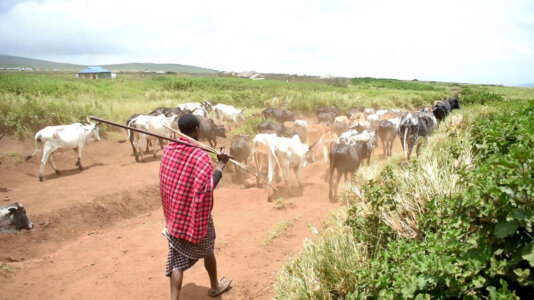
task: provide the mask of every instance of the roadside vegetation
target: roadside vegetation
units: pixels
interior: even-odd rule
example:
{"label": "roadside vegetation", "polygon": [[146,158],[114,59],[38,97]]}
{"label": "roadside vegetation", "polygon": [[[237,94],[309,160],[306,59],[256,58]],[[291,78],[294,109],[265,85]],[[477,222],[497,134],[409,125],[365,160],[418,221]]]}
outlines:
{"label": "roadside vegetation", "polygon": [[428,141],[417,159],[405,162],[399,155],[376,167],[359,169],[355,180],[345,193],[346,200],[351,204],[348,209],[334,215],[314,240],[309,242],[301,254],[288,260],[274,285],[277,299],[437,299],[454,298],[477,299],[531,299],[534,295],[534,243],[532,238],[534,183],[534,101],[505,100],[502,96],[481,91],[465,95],[465,102],[473,103],[450,115]]}
{"label": "roadside vegetation", "polygon": [[[358,106],[409,109],[431,105],[434,101],[461,93],[461,86],[457,84],[435,83],[383,79],[357,78],[349,80],[333,79],[315,80],[305,77],[293,77],[291,82],[274,79],[255,81],[248,79],[225,77],[182,77],[174,75],[149,75],[141,73],[131,73],[119,74],[116,80],[90,80],[76,79],[73,73],[7,73],[0,73],[0,131],[21,136],[31,136],[38,130],[48,125],[68,124],[74,122],[84,122],[87,115],[96,115],[117,122],[123,122],[133,113],[148,113],[159,106],[175,106],[180,103],[202,101],[207,100],[213,103],[224,103],[244,108],[247,117],[266,107],[273,107],[294,110],[300,113],[313,115],[317,106],[334,105],[345,111]],[[473,90],[493,90],[492,86],[473,86]],[[251,131],[242,128],[243,133]],[[255,126],[254,121],[247,126]],[[104,127],[104,131],[111,129]]]}

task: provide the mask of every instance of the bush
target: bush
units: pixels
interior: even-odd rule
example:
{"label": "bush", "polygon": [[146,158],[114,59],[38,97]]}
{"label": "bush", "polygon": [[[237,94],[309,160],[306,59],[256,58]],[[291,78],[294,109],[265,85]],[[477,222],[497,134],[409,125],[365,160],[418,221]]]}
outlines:
{"label": "bush", "polygon": [[459,99],[462,105],[480,104],[483,105],[487,103],[497,102],[501,102],[505,100],[504,97],[498,94],[490,92],[483,90],[474,90],[467,86],[461,88],[461,93]]}
{"label": "bush", "polygon": [[[276,290],[278,298],[291,297],[298,291],[301,298],[392,299],[444,299],[449,298],[486,299],[532,299],[534,295],[534,242],[532,238],[534,219],[534,137],[534,100],[528,103],[515,101],[504,104],[494,103],[495,108],[472,107],[454,113],[441,123],[437,132],[431,137],[418,158],[401,164],[389,164],[382,168],[375,179],[368,180],[357,175],[355,180],[363,185],[353,193],[353,204],[344,223],[351,228],[352,236],[350,240],[359,241],[353,249],[343,247],[343,254],[333,252],[327,253],[330,266],[347,265],[343,257],[354,257],[354,272],[343,273],[344,277],[322,277],[318,275],[328,268],[318,263],[308,262],[315,254],[306,251],[296,259],[290,259],[286,267],[295,270],[306,268],[306,272],[292,272],[279,278],[274,287],[283,286],[282,279],[290,280],[292,284]],[[319,250],[334,244],[330,239],[318,239],[313,245]],[[328,291],[316,295],[312,282],[317,282]],[[474,109],[481,115],[475,118],[469,115]],[[346,283],[353,283],[353,287],[347,290]],[[341,241],[346,237],[336,237]]]}

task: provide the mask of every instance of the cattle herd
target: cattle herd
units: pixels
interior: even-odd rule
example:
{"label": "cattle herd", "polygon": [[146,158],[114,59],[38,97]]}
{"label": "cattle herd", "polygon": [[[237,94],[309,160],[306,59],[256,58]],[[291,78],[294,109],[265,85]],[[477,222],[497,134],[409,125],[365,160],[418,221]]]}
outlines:
{"label": "cattle herd", "polygon": [[[306,165],[315,161],[317,153],[323,159],[329,179],[329,200],[335,200],[340,179],[343,175],[346,182],[365,160],[369,166],[373,151],[381,140],[384,156],[391,156],[394,139],[399,137],[405,156],[408,160],[415,145],[418,155],[421,143],[452,110],[460,108],[458,99],[447,99],[435,103],[432,107],[412,112],[397,110],[378,110],[371,108],[360,107],[351,109],[343,116],[336,107],[328,106],[316,108],[316,122],[298,119],[295,112],[272,108],[265,108],[261,113],[253,116],[265,118],[257,127],[258,132],[252,139],[252,145],[249,144],[249,137],[242,135],[234,136],[231,142],[230,153],[236,160],[254,168],[257,175],[256,184],[260,185],[259,176],[266,178],[268,182],[284,179],[287,190],[291,194],[289,182],[290,171],[294,173],[297,185],[301,188],[300,172]],[[184,103],[174,107],[159,107],[147,114],[134,114],[125,122],[128,126],[170,137],[174,134],[169,128],[178,130],[177,121],[182,114],[189,113],[196,115],[200,122],[200,140],[207,140],[213,148],[217,146],[217,138],[226,138],[226,125],[229,130],[245,120],[244,110],[221,103],[213,106],[208,100],[201,103]],[[76,164],[82,171],[81,154],[85,143],[100,140],[98,124],[93,123],[88,120],[89,124],[74,123],[69,125],[49,126],[37,132],[35,136],[36,151],[25,159],[35,156],[38,150],[38,143],[42,144],[43,150],[39,178],[42,182],[44,169],[47,162],[51,164],[56,173],[60,173],[55,164],[51,153],[58,149],[74,149],[78,158]],[[9,206],[0,207],[0,230],[7,228],[14,230],[31,229],[34,225],[27,219],[23,205],[16,203]],[[157,147],[155,137],[129,130],[128,136],[136,162],[144,161],[144,153],[153,147],[153,157],[157,156]],[[238,182],[243,182],[247,175],[239,168],[235,169]],[[163,150],[163,141],[159,140],[159,146]]]}

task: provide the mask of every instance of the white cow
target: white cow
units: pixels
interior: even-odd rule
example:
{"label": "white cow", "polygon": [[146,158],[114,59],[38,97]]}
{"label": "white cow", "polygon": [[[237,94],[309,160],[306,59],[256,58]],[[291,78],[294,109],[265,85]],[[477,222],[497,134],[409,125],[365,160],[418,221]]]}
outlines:
{"label": "white cow", "polygon": [[[243,114],[244,110],[240,109],[236,109],[235,107],[228,105],[220,103],[213,107],[215,114],[215,119],[219,121],[219,125],[220,125],[225,121],[233,121],[237,128],[238,122],[239,121],[245,121],[244,115]],[[229,131],[230,129],[230,125],[228,125],[229,127]]]}
{"label": "white cow", "polygon": [[[166,126],[173,128],[173,124],[177,116],[173,116],[168,118],[162,114],[157,116],[141,115],[131,120],[128,126],[144,130],[167,137],[171,137],[171,130],[165,127]],[[128,135],[129,133],[128,139],[131,140],[130,136],[132,133],[134,137],[132,144],[136,161],[138,161],[137,149],[141,155],[141,159],[144,163],[144,155],[143,150],[147,139],[151,139],[155,140],[157,138],[140,133],[128,131]],[[156,157],[157,149],[154,142],[153,157]],[[160,146],[162,143],[160,140]]]}
{"label": "white cow", "polygon": [[309,163],[313,162],[314,160],[313,150],[315,143],[311,146],[300,142],[298,135],[296,135],[291,138],[285,138],[281,137],[277,138],[276,142],[270,146],[269,153],[269,162],[268,181],[272,182],[275,163],[282,171],[288,191],[291,195],[289,184],[289,170],[293,168],[298,186],[302,187],[300,176],[300,171]]}
{"label": "white cow", "polygon": [[55,151],[58,149],[73,149],[77,154],[78,158],[76,164],[81,171],[83,168],[81,162],[81,156],[84,145],[88,142],[100,140],[98,124],[89,122],[91,124],[85,125],[78,123],[74,123],[69,125],[47,126],[36,133],[35,138],[35,149],[34,153],[26,157],[26,161],[37,154],[38,148],[38,142],[43,145],[43,154],[39,176],[40,181],[43,181],[43,173],[45,165],[49,161],[57,174],[60,173],[55,164],[51,155]]}
{"label": "white cow", "polygon": [[198,108],[193,111],[192,110],[192,114],[198,117],[199,116],[203,117],[204,118],[208,118],[208,111],[203,107],[199,107],[201,108]]}
{"label": "white cow", "polygon": [[188,111],[193,112],[197,109],[200,108],[204,108],[208,113],[212,111],[213,111],[213,107],[211,103],[209,101],[205,101],[201,103],[197,102],[184,103],[177,105],[177,107],[184,111]]}
{"label": "white cow", "polygon": [[295,126],[299,126],[303,127],[307,129],[309,125],[308,121],[299,119],[298,119],[294,121]]}
{"label": "white cow", "polygon": [[[260,133],[255,136],[253,140],[252,159],[254,163],[256,168],[256,172],[259,174],[266,173],[268,169],[267,170],[268,164],[268,154],[270,146],[275,143],[278,138],[277,134],[268,134]],[[259,186],[259,180],[258,183]]]}

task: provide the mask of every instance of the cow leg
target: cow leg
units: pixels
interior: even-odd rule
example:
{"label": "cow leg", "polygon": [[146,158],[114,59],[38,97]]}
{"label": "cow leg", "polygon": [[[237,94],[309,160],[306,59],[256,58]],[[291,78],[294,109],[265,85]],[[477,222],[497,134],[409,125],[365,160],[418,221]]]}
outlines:
{"label": "cow leg", "polygon": [[78,147],[74,149],[77,154],[77,161],[76,165],[78,166],[80,170],[83,170],[83,167],[81,163],[81,159],[82,149],[81,147]]}
{"label": "cow leg", "polygon": [[[342,175],[343,175],[343,171],[342,173],[338,168],[337,172],[337,176],[334,188],[334,195],[332,201],[337,201],[337,196],[339,183]],[[346,174],[345,175],[346,177]]]}
{"label": "cow leg", "polygon": [[384,157],[387,157],[388,154],[387,153],[388,148],[387,141],[384,140],[386,139],[381,139],[382,144],[383,148],[383,153]]}
{"label": "cow leg", "polygon": [[42,181],[44,180],[43,177],[44,168],[46,164],[46,163],[49,159],[50,155],[51,155],[52,151],[57,150],[53,147],[49,146],[46,144],[45,145],[43,148],[43,158],[42,156],[40,171],[39,176],[39,180]]}
{"label": "cow leg", "polygon": [[160,138],[158,138],[158,140],[162,151],[164,149],[163,142],[164,141]]}
{"label": "cow leg", "polygon": [[332,201],[335,199],[335,193],[333,188],[334,184],[334,179],[333,174],[335,169],[333,167],[331,163],[329,174],[329,200]]}
{"label": "cow leg", "polygon": [[147,148],[148,146],[148,140],[147,142],[146,137],[143,133],[139,138],[139,148],[141,155],[141,161],[144,162],[145,162],[144,157],[144,152],[142,150],[145,144],[145,140],[147,143]]}
{"label": "cow leg", "polygon": [[49,157],[49,161],[54,170],[55,170],[56,174],[60,174],[60,172],[56,166],[53,159],[53,155],[50,155]]}
{"label": "cow leg", "polygon": [[289,165],[287,164],[282,166],[283,170],[282,171],[285,178],[286,187],[290,196],[292,196],[292,193],[290,188],[289,177]]}
{"label": "cow leg", "polygon": [[139,160],[137,150],[135,144],[136,146],[136,139],[137,141],[136,137],[133,136],[134,133],[133,132],[131,138],[130,136],[130,141],[132,148],[133,152],[136,162],[140,161]]}
{"label": "cow leg", "polygon": [[303,187],[301,181],[300,176],[300,172],[301,168],[298,166],[294,168],[295,175],[297,183],[299,188],[302,188]]}

